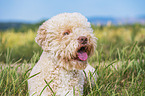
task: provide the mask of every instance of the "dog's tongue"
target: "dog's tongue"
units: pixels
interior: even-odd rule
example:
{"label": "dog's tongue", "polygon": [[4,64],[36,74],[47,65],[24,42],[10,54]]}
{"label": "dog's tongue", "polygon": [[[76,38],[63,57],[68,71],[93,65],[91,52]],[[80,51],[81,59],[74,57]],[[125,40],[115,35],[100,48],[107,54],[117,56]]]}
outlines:
{"label": "dog's tongue", "polygon": [[78,52],[78,58],[82,61],[86,61],[88,57],[87,53],[82,51],[80,52]]}

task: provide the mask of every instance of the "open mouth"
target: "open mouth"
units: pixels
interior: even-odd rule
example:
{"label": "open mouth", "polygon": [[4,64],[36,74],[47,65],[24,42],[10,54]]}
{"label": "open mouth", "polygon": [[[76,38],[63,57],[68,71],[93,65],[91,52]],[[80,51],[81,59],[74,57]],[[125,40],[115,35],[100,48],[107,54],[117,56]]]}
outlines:
{"label": "open mouth", "polygon": [[79,47],[79,48],[77,52],[77,60],[82,61],[86,61],[88,59],[88,55],[86,51],[87,49],[87,47],[86,46],[83,46]]}

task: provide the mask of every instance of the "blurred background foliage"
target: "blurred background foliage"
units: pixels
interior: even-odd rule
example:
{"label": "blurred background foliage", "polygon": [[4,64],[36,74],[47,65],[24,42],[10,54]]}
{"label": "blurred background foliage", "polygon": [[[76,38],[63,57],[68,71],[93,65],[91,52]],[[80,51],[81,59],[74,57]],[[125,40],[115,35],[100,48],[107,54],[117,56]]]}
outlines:
{"label": "blurred background foliage", "polygon": [[[138,24],[128,25],[130,24],[124,25],[113,25],[109,24],[111,25],[92,25],[92,27],[94,31],[95,36],[98,38],[97,47],[97,52],[98,52],[102,51],[101,56],[102,54],[101,59],[102,61],[107,59],[112,60],[118,59],[119,58],[117,49],[118,50],[120,50],[124,48],[128,51],[125,52],[129,54],[132,45],[136,42],[138,47],[141,49],[141,53],[142,52],[145,52],[145,25]],[[9,57],[10,61],[14,62],[18,60],[22,59],[22,61],[27,60],[25,61],[29,62],[35,52],[39,52],[41,55],[42,50],[35,42],[35,37],[37,33],[38,28],[42,23],[41,21],[40,23],[32,24],[22,24],[21,26],[13,27],[8,29],[4,29],[0,30],[0,62],[5,63],[6,61],[7,56],[9,53]],[[140,53],[140,52],[138,54],[136,51],[136,56],[135,58],[137,59]],[[92,57],[97,59],[96,54]]]}

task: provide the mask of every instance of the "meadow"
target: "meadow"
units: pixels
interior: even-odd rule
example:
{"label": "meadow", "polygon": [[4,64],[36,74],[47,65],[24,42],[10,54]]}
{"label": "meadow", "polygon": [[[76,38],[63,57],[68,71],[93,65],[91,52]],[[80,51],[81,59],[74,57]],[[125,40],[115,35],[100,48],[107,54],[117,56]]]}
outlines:
{"label": "meadow", "polygon": [[[89,77],[87,83],[84,87],[84,96],[145,96],[145,58],[145,25],[134,24],[132,25],[121,25],[113,26],[115,25],[100,26],[92,25],[94,32],[95,36],[98,38],[96,51],[92,57],[88,61],[91,65],[95,67],[98,74],[98,79],[95,83],[95,87],[90,84],[90,79],[94,77]],[[36,44],[34,40],[37,33],[38,26],[27,27],[23,26],[23,28],[17,29],[12,28],[7,30],[1,30],[0,33],[0,90],[0,96],[28,96],[27,82],[29,74],[35,64],[39,59],[40,54],[41,56],[42,49]]]}

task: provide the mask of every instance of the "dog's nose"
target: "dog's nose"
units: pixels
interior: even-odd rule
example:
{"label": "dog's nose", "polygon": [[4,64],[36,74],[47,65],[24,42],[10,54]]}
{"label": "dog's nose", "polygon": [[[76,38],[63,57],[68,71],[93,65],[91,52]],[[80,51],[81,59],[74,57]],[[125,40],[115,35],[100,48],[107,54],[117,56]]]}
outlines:
{"label": "dog's nose", "polygon": [[78,42],[81,44],[87,44],[88,39],[86,39],[88,38],[84,36],[80,36],[78,39]]}

